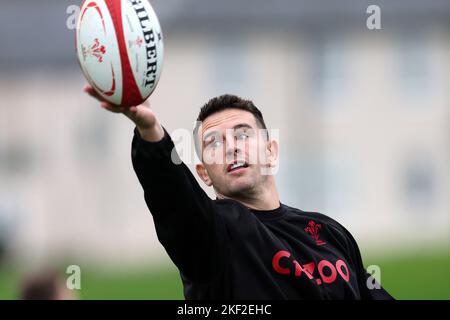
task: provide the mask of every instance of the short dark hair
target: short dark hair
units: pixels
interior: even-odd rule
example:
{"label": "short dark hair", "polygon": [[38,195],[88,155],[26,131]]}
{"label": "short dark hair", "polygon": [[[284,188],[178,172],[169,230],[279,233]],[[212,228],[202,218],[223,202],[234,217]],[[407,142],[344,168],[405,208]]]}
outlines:
{"label": "short dark hair", "polygon": [[218,96],[211,99],[204,105],[201,108],[198,116],[196,125],[194,129],[194,140],[197,153],[201,159],[200,149],[201,150],[198,139],[198,131],[202,122],[208,117],[213,114],[224,110],[231,109],[237,109],[247,111],[251,113],[255,117],[257,125],[262,129],[267,129],[263,116],[261,112],[255,105],[251,100],[247,100],[235,95],[227,94],[223,94],[225,95]]}
{"label": "short dark hair", "polygon": [[203,122],[206,118],[215,113],[228,109],[232,108],[247,111],[253,114],[259,126],[264,129],[267,129],[261,111],[256,107],[252,101],[241,98],[235,95],[225,94],[211,99],[202,107],[199,113],[197,120]]}

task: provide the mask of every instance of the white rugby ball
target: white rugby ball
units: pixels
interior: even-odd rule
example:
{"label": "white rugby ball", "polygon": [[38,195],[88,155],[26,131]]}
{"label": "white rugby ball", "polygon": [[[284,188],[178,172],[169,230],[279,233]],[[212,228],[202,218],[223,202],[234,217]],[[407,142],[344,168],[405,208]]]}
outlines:
{"label": "white rugby ball", "polygon": [[163,61],[163,37],[159,21],[150,3],[146,0],[85,0],[81,8],[77,22],[76,39],[76,47],[78,59],[84,75],[92,87],[106,100],[114,105],[127,106],[135,106],[146,100],[154,90],[159,80]]}

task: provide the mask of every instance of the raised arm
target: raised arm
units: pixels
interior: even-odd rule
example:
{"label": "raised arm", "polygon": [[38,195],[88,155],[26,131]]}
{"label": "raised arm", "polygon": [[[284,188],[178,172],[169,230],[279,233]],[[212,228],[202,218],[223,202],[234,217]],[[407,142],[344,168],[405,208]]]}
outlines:
{"label": "raised arm", "polygon": [[134,169],[143,188],[146,203],[153,217],[158,238],[174,262],[186,278],[199,282],[208,282],[219,272],[224,260],[226,242],[225,237],[225,228],[220,216],[216,213],[214,201],[209,198],[199,185],[189,169],[182,163],[172,161],[174,145],[169,135],[161,125],[148,104],[126,108],[114,106],[106,102],[101,101],[91,87],[86,87],[85,92],[100,100],[102,108],[115,113],[122,113],[136,124],[132,146],[132,159]]}

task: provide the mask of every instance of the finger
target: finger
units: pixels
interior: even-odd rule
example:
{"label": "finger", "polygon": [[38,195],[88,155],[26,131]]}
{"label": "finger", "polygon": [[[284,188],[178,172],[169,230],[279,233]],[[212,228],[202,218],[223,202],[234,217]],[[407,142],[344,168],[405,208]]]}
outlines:
{"label": "finger", "polygon": [[128,107],[124,108],[122,112],[123,114],[131,119],[133,119],[136,115],[138,111],[137,107],[135,106],[130,106],[132,107]]}
{"label": "finger", "polygon": [[133,106],[129,108],[129,110],[132,114],[136,114],[138,110],[139,109],[135,106]]}
{"label": "finger", "polygon": [[113,105],[112,107],[109,103],[105,102],[102,102],[100,105],[101,107],[107,110],[108,110],[112,109]]}
{"label": "finger", "polygon": [[124,109],[123,113],[128,116],[128,115],[132,115],[136,114],[137,110],[138,109],[134,106],[132,106],[130,107],[124,108]]}
{"label": "finger", "polygon": [[96,92],[94,88],[88,85],[86,85],[82,90],[90,96],[98,100],[99,101],[104,101],[104,99]]}
{"label": "finger", "polygon": [[89,85],[85,85],[83,89],[84,92],[90,95],[95,95],[95,91],[93,87]]}
{"label": "finger", "polygon": [[93,90],[95,89],[89,89],[85,91],[89,96],[95,98],[95,99],[100,100],[100,96]]}

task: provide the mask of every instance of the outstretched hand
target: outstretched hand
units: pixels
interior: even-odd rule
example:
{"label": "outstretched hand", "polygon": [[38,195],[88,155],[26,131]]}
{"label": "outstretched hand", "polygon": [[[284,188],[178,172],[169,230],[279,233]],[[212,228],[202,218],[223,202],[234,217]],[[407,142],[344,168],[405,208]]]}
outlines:
{"label": "outstretched hand", "polygon": [[83,89],[83,91],[100,102],[101,107],[106,110],[115,113],[121,113],[128,117],[132,121],[134,122],[141,135],[145,140],[154,141],[159,141],[164,136],[164,132],[161,126],[158,122],[155,114],[151,108],[148,100],[141,104],[136,106],[117,106],[110,103],[103,99],[95,90],[92,86],[86,85]]}

